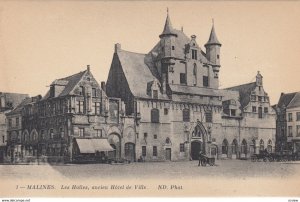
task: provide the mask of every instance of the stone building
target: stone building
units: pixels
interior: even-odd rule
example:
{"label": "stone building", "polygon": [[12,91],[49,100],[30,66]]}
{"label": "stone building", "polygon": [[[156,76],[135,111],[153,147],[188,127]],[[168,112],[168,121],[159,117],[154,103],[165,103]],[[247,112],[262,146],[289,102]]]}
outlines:
{"label": "stone building", "polygon": [[24,99],[29,96],[26,94],[12,93],[4,92],[0,92],[0,139],[1,137],[0,144],[0,162],[3,162],[5,159],[7,152],[6,148],[7,140],[7,127],[9,123],[10,125],[10,121],[7,121],[6,114],[12,110],[14,108],[21,103],[23,99]]}
{"label": "stone building", "polygon": [[125,103],[125,115],[134,117],[134,139],[131,143],[135,149],[136,156],[153,161],[198,159],[199,150],[206,154],[227,158],[248,157],[253,153],[268,147],[270,151],[274,147],[275,139],[275,114],[270,106],[268,96],[263,89],[262,76],[258,73],[256,82],[226,89],[219,89],[219,72],[221,68],[220,44],[213,25],[208,41],[205,45],[205,52],[201,49],[196,40],[196,36],[187,37],[182,30],[177,30],[172,27],[169,15],[167,15],[163,31],[159,36],[159,41],[149,53],[143,54],[122,50],[120,44],[116,44],[114,53],[107,81],[106,90],[108,96],[120,98]]}
{"label": "stone building", "polygon": [[37,97],[31,102],[24,105],[22,112],[22,136],[21,141],[22,143],[21,150],[23,158],[22,161],[30,161],[38,159],[39,161],[66,162],[81,160],[95,160],[95,156],[99,155],[103,152],[111,158],[121,158],[124,154],[121,149],[123,131],[129,122],[122,114],[122,104],[120,98],[109,98],[106,96],[104,83],[102,84],[103,90],[93,76],[88,65],[86,70],[70,76],[53,81],[49,90],[44,97]]}
{"label": "stone building", "polygon": [[289,94],[282,93],[279,100],[277,105],[275,105],[277,115],[276,126],[276,150],[279,151],[288,150],[294,152],[300,152],[300,92],[295,92],[293,93],[287,93]]}

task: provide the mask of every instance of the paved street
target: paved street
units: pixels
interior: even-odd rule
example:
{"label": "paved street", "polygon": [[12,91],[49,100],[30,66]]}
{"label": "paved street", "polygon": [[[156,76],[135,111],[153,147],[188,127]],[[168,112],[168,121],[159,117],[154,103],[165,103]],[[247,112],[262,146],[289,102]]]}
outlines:
{"label": "paved street", "polygon": [[174,162],[155,162],[135,163],[119,165],[97,164],[86,164],[76,165],[72,164],[66,165],[0,165],[1,179],[11,179],[16,178],[20,179],[33,178],[51,179],[55,178],[70,179],[82,179],[109,178],[113,177],[122,178],[159,178],[170,178],[183,179],[201,177],[208,177],[216,178],[220,177],[239,178],[241,179],[251,177],[284,178],[293,175],[300,170],[300,161],[290,162],[254,162],[242,160],[217,160],[216,162],[217,166],[197,167],[198,161]]}

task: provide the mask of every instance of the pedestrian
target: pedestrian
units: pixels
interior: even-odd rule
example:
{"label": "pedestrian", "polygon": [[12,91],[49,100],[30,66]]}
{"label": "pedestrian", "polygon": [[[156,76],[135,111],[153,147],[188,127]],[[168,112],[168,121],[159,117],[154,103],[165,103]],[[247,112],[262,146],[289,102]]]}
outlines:
{"label": "pedestrian", "polygon": [[202,151],[200,151],[199,154],[199,161],[198,166],[200,166],[202,159]]}

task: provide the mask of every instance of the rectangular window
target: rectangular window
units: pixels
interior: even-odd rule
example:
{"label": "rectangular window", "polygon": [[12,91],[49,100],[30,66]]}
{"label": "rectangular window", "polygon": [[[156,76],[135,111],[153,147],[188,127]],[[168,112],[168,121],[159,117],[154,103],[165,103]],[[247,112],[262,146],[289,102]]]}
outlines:
{"label": "rectangular window", "polygon": [[153,90],[153,97],[154,99],[158,99],[158,91],[157,90]]}
{"label": "rectangular window", "polygon": [[19,118],[16,118],[16,127],[19,127]]}
{"label": "rectangular window", "polygon": [[142,146],[142,156],[145,157],[146,155],[146,146]]}
{"label": "rectangular window", "polygon": [[263,118],[262,113],[262,107],[258,107],[258,118]]}
{"label": "rectangular window", "polygon": [[63,138],[64,138],[64,129],[62,128],[60,128],[60,137]]}
{"label": "rectangular window", "polygon": [[292,127],[293,126],[288,126],[288,136],[291,137],[293,136]]}
{"label": "rectangular window", "polygon": [[175,50],[175,46],[172,46],[172,50]]}
{"label": "rectangular window", "polygon": [[208,77],[209,76],[203,76],[203,85],[204,87],[208,87],[209,86]]}
{"label": "rectangular window", "polygon": [[100,102],[93,102],[92,105],[92,114],[99,115],[100,115]]}
{"label": "rectangular window", "polygon": [[153,138],[156,139],[157,139],[157,134],[154,134]]}
{"label": "rectangular window", "polygon": [[257,110],[256,106],[252,106],[252,112],[256,112],[256,108]]}
{"label": "rectangular window", "polygon": [[291,122],[292,120],[292,113],[288,113],[288,121]]}
{"label": "rectangular window", "polygon": [[205,113],[206,121],[207,123],[211,123],[212,121],[212,112],[207,112]]}
{"label": "rectangular window", "polygon": [[187,83],[186,80],[186,74],[184,73],[180,73],[180,84],[186,84]]}
{"label": "rectangular window", "polygon": [[262,102],[262,96],[258,96],[258,101],[261,102]]}
{"label": "rectangular window", "polygon": [[83,113],[84,107],[84,102],[82,101],[77,101],[77,107],[78,113]]}
{"label": "rectangular window", "polygon": [[190,110],[188,109],[183,109],[182,113],[183,111],[183,121],[185,122],[189,122],[190,120]]}
{"label": "rectangular window", "polygon": [[144,133],[144,139],[146,139],[148,135],[146,134],[148,133]]}
{"label": "rectangular window", "polygon": [[185,148],[183,143],[181,143],[180,146],[180,152],[185,152]]}
{"label": "rectangular window", "polygon": [[80,87],[79,95],[84,95],[84,88],[85,87],[81,86]]}
{"label": "rectangular window", "polygon": [[236,110],[235,109],[231,109],[231,116],[236,116]]}
{"label": "rectangular window", "polygon": [[164,115],[168,115],[168,109],[166,108],[164,108]]}
{"label": "rectangular window", "polygon": [[297,125],[297,137],[299,137],[300,135],[300,125]]}
{"label": "rectangular window", "polygon": [[84,137],[84,128],[79,128],[79,135],[80,137]]}
{"label": "rectangular window", "polygon": [[92,97],[97,97],[97,89],[96,88],[92,88]]}
{"label": "rectangular window", "polygon": [[264,107],[264,113],[268,113],[268,107]]}
{"label": "rectangular window", "polygon": [[156,157],[157,157],[157,146],[153,146],[153,156]]}
{"label": "rectangular window", "polygon": [[50,139],[54,139],[54,134],[53,129],[50,129]]}
{"label": "rectangular window", "polygon": [[197,59],[197,50],[193,50],[192,48],[192,59],[198,60]]}
{"label": "rectangular window", "polygon": [[296,120],[299,121],[300,121],[300,112],[297,112],[296,115]]}
{"label": "rectangular window", "polygon": [[102,137],[102,130],[100,129],[96,129],[96,137]]}
{"label": "rectangular window", "polygon": [[11,127],[12,127],[12,119],[8,119],[8,126]]}
{"label": "rectangular window", "polygon": [[159,110],[157,109],[152,109],[151,112],[151,122],[154,123],[159,123]]}
{"label": "rectangular window", "polygon": [[256,95],[251,95],[251,101],[256,101]]}

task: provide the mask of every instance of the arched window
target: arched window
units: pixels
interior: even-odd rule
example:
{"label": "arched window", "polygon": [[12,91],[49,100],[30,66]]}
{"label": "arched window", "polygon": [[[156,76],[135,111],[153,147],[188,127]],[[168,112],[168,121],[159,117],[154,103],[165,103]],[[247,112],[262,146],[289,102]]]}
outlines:
{"label": "arched window", "polygon": [[222,154],[226,154],[227,156],[228,152],[228,143],[227,139],[224,139],[222,145]]}
{"label": "arched window", "polygon": [[260,151],[264,150],[264,142],[261,138],[260,143]]}
{"label": "arched window", "polygon": [[193,85],[196,86],[197,84],[197,66],[198,65],[194,64],[193,71]]}
{"label": "arched window", "polygon": [[234,139],[232,143],[232,154],[237,154],[238,148],[238,144],[236,139]]}
{"label": "arched window", "polygon": [[270,154],[272,151],[272,141],[270,140],[268,140],[268,144],[267,149]]}
{"label": "arched window", "polygon": [[247,143],[245,139],[243,139],[241,147],[241,153],[243,154],[247,154]]}
{"label": "arched window", "polygon": [[159,110],[157,109],[152,109],[151,112],[151,122],[154,123],[159,123]]}
{"label": "arched window", "polygon": [[167,143],[165,144],[170,144],[171,142],[170,138],[168,137],[167,137],[165,142]]}

